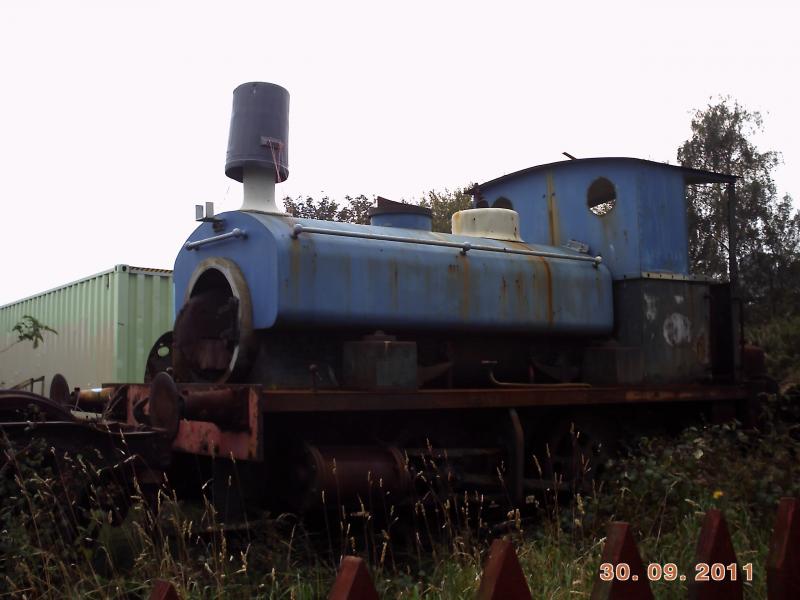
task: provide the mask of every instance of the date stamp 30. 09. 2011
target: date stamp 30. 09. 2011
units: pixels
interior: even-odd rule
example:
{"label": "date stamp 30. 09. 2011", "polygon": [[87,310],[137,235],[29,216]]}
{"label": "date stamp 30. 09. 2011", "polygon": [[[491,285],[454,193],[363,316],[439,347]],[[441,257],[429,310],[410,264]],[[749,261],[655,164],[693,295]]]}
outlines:
{"label": "date stamp 30. 09. 2011", "polygon": [[[724,564],[720,563],[698,563],[694,565],[695,572],[691,575],[682,574],[675,563],[648,563],[646,570],[646,575],[649,581],[678,581],[683,582],[690,579],[698,582],[719,581],[737,581],[741,575],[747,583],[753,580],[753,563],[747,563],[741,566],[741,574],[737,563]],[[602,581],[637,581],[640,577],[632,572],[628,563],[621,562],[616,564],[608,563],[601,563],[599,576]]]}

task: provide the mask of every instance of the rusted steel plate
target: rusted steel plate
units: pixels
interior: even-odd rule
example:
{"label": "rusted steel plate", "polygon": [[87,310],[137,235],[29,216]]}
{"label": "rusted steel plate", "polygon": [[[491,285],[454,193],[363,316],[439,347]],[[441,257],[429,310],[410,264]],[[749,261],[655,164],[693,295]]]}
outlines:
{"label": "rusted steel plate", "polygon": [[212,423],[204,421],[190,421],[182,420],[179,424],[178,434],[173,442],[173,449],[190,453],[211,456],[233,457],[239,459],[248,459],[248,435],[244,433],[225,432],[218,426]]}
{"label": "rusted steel plate", "polygon": [[508,540],[495,539],[491,545],[477,596],[477,600],[530,600],[532,597],[525,577],[520,566],[513,544]]}
{"label": "rusted steel plate", "polygon": [[[695,563],[695,571],[690,577],[689,592],[688,596],[690,600],[741,600],[743,596],[743,579],[745,575],[739,567],[726,521],[722,513],[717,509],[711,509],[707,511],[698,541]],[[723,567],[721,573],[717,564]],[[718,581],[716,576],[721,574]]]}
{"label": "rusted steel plate", "polygon": [[787,600],[800,598],[800,503],[797,498],[782,498],[778,508],[776,523],[773,530],[767,562],[767,587],[769,600]]}
{"label": "rusted steel plate", "polygon": [[181,419],[179,425],[178,432],[173,443],[173,449],[187,452],[212,456],[231,457],[241,460],[255,460],[259,461],[263,459],[263,438],[261,430],[262,424],[260,405],[260,391],[253,387],[249,392],[248,397],[247,428],[243,431],[233,431],[225,430],[212,422]]}
{"label": "rusted steel plate", "polygon": [[716,401],[728,401],[744,399],[749,395],[746,388],[738,386],[688,386],[655,388],[564,386],[542,385],[535,388],[424,390],[409,392],[385,392],[378,394],[373,392],[289,390],[268,391],[263,394],[263,412],[306,412],[329,411],[397,410],[426,410],[579,405],[593,405],[639,403]]}
{"label": "rusted steel plate", "polygon": [[639,551],[631,533],[629,524],[624,522],[612,522],[609,526],[606,539],[601,558],[601,566],[592,589],[591,600],[653,600],[653,596]]}
{"label": "rusted steel plate", "polygon": [[345,556],[342,560],[335,582],[328,596],[328,600],[378,600],[378,595],[363,559],[352,556]]}
{"label": "rusted steel plate", "polygon": [[[195,416],[224,414],[226,418],[225,425],[220,426],[209,421],[180,419],[172,445],[175,450],[210,456],[232,457],[239,460],[263,460],[262,407],[260,386],[233,385],[225,386],[179,385],[178,389],[183,399],[184,410]],[[127,395],[127,422],[131,425],[149,425],[151,407],[149,401],[150,385],[130,385]],[[234,418],[235,430],[226,429],[231,425],[231,414]]]}

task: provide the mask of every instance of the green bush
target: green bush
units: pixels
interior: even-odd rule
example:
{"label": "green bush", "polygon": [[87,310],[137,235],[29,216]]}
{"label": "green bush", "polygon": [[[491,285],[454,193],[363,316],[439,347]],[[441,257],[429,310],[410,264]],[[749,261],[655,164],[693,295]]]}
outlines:
{"label": "green bush", "polygon": [[752,342],[763,348],[766,354],[768,373],[782,384],[783,390],[792,385],[800,384],[800,316],[785,318],[775,319],[763,325],[754,327],[746,332]]}

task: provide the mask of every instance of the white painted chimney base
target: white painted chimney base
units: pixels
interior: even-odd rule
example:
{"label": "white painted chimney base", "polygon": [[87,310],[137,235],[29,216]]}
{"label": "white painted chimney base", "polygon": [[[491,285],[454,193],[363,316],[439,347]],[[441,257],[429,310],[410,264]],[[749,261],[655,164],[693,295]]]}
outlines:
{"label": "white painted chimney base", "polygon": [[275,198],[275,174],[265,169],[249,167],[244,169],[243,176],[243,203],[240,210],[245,211],[254,211],[284,215],[286,213],[278,208]]}

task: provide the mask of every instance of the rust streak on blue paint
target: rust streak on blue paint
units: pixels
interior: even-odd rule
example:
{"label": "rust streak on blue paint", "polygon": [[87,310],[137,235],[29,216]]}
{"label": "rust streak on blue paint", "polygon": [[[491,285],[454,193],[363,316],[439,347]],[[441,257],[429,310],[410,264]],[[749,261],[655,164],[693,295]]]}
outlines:
{"label": "rust streak on blue paint", "polygon": [[552,172],[548,172],[546,176],[546,195],[549,230],[549,237],[550,245],[556,246],[560,245],[559,218],[557,204],[555,198],[554,180]]}

